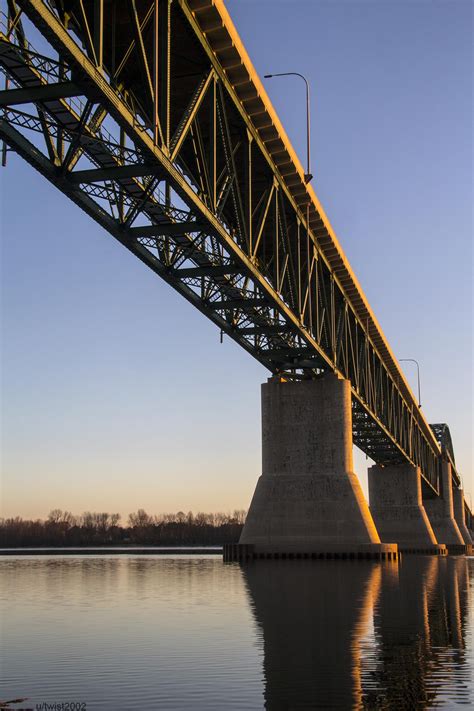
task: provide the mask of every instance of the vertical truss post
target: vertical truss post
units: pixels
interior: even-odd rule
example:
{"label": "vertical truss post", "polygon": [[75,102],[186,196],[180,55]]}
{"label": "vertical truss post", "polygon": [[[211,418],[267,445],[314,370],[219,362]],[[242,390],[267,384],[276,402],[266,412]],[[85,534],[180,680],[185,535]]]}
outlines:
{"label": "vertical truss post", "polygon": [[111,8],[111,29],[111,73],[114,77],[116,70],[116,14],[116,4],[117,3],[113,2]]}
{"label": "vertical truss post", "polygon": [[244,205],[244,215],[247,225],[248,246],[249,254],[252,254],[252,173],[252,148],[253,138],[249,130],[247,128],[247,143],[246,150],[244,153]]}
{"label": "vertical truss post", "polygon": [[[119,220],[122,225],[125,219],[125,210],[124,195],[124,191],[121,185],[119,187],[118,203],[117,207],[118,207]],[[125,157],[126,134],[122,126],[120,129],[120,163],[123,164],[125,163]]]}
{"label": "vertical truss post", "polygon": [[315,251],[314,258],[314,264],[315,286],[314,291],[315,313],[315,327],[316,339],[319,343],[320,325],[320,312],[321,314],[320,305],[320,275],[319,271],[320,263],[319,256],[316,249]]}
{"label": "vertical truss post", "polygon": [[332,354],[334,370],[336,371],[337,367],[337,337],[336,314],[335,290],[334,277],[331,273],[330,286],[330,296],[331,318],[331,342]]}
{"label": "vertical truss post", "polygon": [[301,323],[303,317],[302,312],[302,298],[301,275],[301,224],[299,219],[297,217],[297,286],[298,308],[298,316]]}
{"label": "vertical truss post", "polygon": [[159,0],[154,0],[154,15],[153,38],[153,125],[154,141],[155,145],[158,145],[159,137],[159,101],[158,97],[159,87],[158,77],[159,69]]}
{"label": "vertical truss post", "polygon": [[209,171],[210,193],[210,199],[211,211],[216,215],[217,204],[216,185],[217,177],[216,172],[217,150],[217,135],[216,110],[217,94],[216,79],[214,76],[211,86],[209,90],[210,102],[209,131]]}
{"label": "vertical truss post", "polygon": [[95,55],[98,68],[101,69],[103,64],[103,44],[104,22],[104,7],[103,0],[94,0],[94,33],[93,38]]}
{"label": "vertical truss post", "polygon": [[162,127],[164,146],[168,151],[170,142],[170,54],[171,32],[171,4],[172,0],[161,0],[161,15],[159,19],[158,36],[159,54],[158,58],[159,66],[159,83],[158,87],[159,91],[158,108],[159,120]]}
{"label": "vertical truss post", "polygon": [[275,242],[274,247],[274,267],[276,291],[280,294],[280,265],[279,242],[279,195],[278,185],[275,191],[274,221],[274,238]]}
{"label": "vertical truss post", "polygon": [[[56,155],[57,153],[59,163],[62,164],[64,159],[64,134],[61,125],[58,125],[57,133],[56,146]],[[59,77],[60,81],[66,81],[67,70],[64,62],[60,56],[59,65]]]}
{"label": "vertical truss post", "polygon": [[306,209],[306,242],[307,264],[307,281],[306,286],[307,292],[308,316],[307,320],[310,334],[313,334],[312,306],[311,283],[312,264],[311,263],[311,253],[310,246],[311,248],[310,229],[310,204],[308,201]]}
{"label": "vertical truss post", "polygon": [[[7,149],[8,151],[7,145],[5,141],[2,141],[1,158],[1,163],[2,167],[6,167],[7,161]],[[5,88],[8,89],[7,80]]]}
{"label": "vertical truss post", "polygon": [[[7,159],[7,145],[5,141],[2,141],[1,159],[1,163],[2,167],[6,167]],[[8,7],[7,16],[7,32],[10,36],[12,22],[11,18],[10,7]],[[9,89],[9,79],[6,73],[5,74],[4,87],[5,91]],[[4,116],[6,113],[6,108],[1,112]]]}

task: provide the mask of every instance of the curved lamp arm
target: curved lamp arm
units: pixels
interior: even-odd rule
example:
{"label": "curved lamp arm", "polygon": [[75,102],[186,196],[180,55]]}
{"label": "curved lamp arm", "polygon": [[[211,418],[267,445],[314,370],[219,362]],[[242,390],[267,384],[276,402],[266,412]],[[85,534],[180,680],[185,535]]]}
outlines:
{"label": "curved lamp arm", "polygon": [[282,73],[263,75],[266,79],[283,76],[296,76],[301,78],[305,82],[306,90],[306,108],[307,130],[307,170],[304,177],[306,183],[309,183],[313,177],[311,173],[310,164],[310,90],[309,83],[305,76],[297,72],[286,72]]}

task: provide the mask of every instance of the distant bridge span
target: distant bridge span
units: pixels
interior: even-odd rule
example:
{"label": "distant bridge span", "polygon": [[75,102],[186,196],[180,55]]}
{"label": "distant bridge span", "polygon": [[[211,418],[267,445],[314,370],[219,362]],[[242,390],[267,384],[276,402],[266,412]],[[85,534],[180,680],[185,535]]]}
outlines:
{"label": "distant bridge span", "polygon": [[[0,138],[270,371],[291,378],[317,377],[328,370],[351,381],[354,443],[380,465],[408,462],[421,468],[424,497],[439,494],[440,440],[426,421],[354,273],[311,186],[305,183],[304,171],[277,116],[221,0],[132,0],[123,4],[107,0],[8,0],[1,17],[0,60],[6,76],[6,89],[0,92]],[[460,484],[451,447],[447,449],[456,486]]]}

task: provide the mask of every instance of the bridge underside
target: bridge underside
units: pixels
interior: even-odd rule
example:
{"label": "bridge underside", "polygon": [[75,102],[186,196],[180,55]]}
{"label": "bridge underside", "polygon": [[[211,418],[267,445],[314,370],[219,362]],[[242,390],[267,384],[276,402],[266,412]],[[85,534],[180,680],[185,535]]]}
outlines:
{"label": "bridge underside", "polygon": [[0,138],[121,243],[273,373],[285,379],[317,379],[329,371],[351,382],[353,442],[379,465],[409,463],[420,468],[424,494],[434,496],[439,492],[439,445],[415,401],[312,189],[304,183],[303,171],[221,3],[202,0],[135,0],[125,3],[100,0],[92,4],[74,0],[9,0],[1,19],[0,62],[6,75],[6,89],[0,92]]}

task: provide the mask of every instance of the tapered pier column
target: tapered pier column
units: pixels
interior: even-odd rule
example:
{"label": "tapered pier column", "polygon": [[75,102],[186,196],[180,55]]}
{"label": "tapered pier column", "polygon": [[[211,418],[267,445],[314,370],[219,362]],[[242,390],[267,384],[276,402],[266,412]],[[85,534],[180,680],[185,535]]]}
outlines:
{"label": "tapered pier column", "polygon": [[446,544],[449,554],[461,554],[466,552],[466,545],[454,517],[453,499],[452,478],[451,464],[443,458],[441,464],[440,489],[440,496],[431,499],[426,498],[423,503],[434,532],[438,541]]}
{"label": "tapered pier column", "polygon": [[240,541],[241,550],[247,551],[244,557],[397,557],[397,546],[382,544],[353,468],[352,455],[352,418],[350,382],[329,374],[317,380],[290,382],[272,379],[262,386],[262,448],[263,472],[258,481]]}
{"label": "tapered pier column", "polygon": [[439,545],[425,510],[422,502],[421,479],[420,469],[408,463],[395,465],[381,466],[377,465],[370,467],[368,471],[369,496],[370,510],[382,541],[396,541],[401,552],[445,555],[447,551],[445,545]]}
{"label": "tapered pier column", "polygon": [[462,489],[455,487],[452,488],[453,500],[453,510],[455,519],[464,542],[468,546],[472,546],[473,542],[472,538],[466,525],[465,516],[464,494]]}

